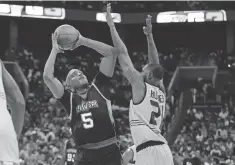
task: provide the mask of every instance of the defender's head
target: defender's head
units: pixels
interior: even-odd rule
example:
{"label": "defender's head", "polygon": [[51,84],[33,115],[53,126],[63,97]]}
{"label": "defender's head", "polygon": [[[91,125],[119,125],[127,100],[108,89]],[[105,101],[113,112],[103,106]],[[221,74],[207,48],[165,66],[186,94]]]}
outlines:
{"label": "defender's head", "polygon": [[72,69],[72,71],[71,69],[67,75],[66,79],[66,83],[70,88],[72,91],[83,92],[88,86],[88,82],[87,78],[83,73],[83,72],[77,69]]}
{"label": "defender's head", "polygon": [[144,81],[150,84],[154,84],[159,83],[159,81],[163,79],[164,73],[163,67],[159,64],[155,64],[149,63],[151,64],[147,64],[144,68],[143,66],[142,72],[143,78],[144,76]]}

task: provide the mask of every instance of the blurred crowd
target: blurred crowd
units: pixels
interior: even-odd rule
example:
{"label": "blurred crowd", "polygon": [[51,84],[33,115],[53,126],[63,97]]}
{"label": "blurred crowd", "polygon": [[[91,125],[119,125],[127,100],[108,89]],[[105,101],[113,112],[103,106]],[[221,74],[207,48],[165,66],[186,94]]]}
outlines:
{"label": "blurred crowd", "polygon": [[188,110],[186,120],[183,128],[177,138],[174,145],[173,149],[176,155],[184,157],[199,157],[202,162],[207,162],[213,164],[234,164],[235,156],[235,144],[234,146],[235,138],[234,108],[234,104],[231,100],[230,104],[226,103],[224,105],[220,111],[210,110],[198,110],[193,108]]}
{"label": "blurred crowd", "polygon": [[[64,141],[71,136],[69,129],[69,122],[65,111],[56,101],[49,90],[43,82],[42,73],[47,56],[39,56],[37,53],[24,48],[20,48],[15,51],[16,58],[29,82],[30,88],[29,98],[27,100],[27,111],[25,124],[20,142],[20,159],[22,165],[46,165],[57,164],[61,159],[63,155]],[[234,115],[233,103],[230,101],[224,105],[220,112],[206,111],[208,110],[200,111],[196,109],[189,109],[184,126],[176,141],[172,148],[175,154],[184,158],[189,157],[198,156],[207,162],[227,162],[234,159],[234,143],[235,139],[234,124]],[[112,81],[112,87],[109,89],[112,94],[112,100],[115,120],[122,152],[132,143],[129,126],[128,113],[128,106],[131,96],[130,87],[126,79],[122,75],[121,70],[117,64]],[[214,50],[216,51],[197,55],[185,48],[177,48],[174,52],[166,54],[159,53],[161,62],[166,70],[165,72],[174,71],[177,65],[185,66],[202,65],[227,65],[227,59],[223,59],[223,50]],[[101,56],[93,55],[97,52],[89,51],[80,56],[72,56],[67,53],[58,55],[55,66],[55,75],[60,81],[64,82],[66,75],[71,68],[79,68],[87,75],[89,80],[93,78],[97,72]],[[147,56],[146,52],[136,52],[132,51],[130,54],[136,68],[139,69],[147,63]],[[173,115],[172,106],[168,105],[166,110],[169,117]],[[204,94],[198,92],[201,97]]]}

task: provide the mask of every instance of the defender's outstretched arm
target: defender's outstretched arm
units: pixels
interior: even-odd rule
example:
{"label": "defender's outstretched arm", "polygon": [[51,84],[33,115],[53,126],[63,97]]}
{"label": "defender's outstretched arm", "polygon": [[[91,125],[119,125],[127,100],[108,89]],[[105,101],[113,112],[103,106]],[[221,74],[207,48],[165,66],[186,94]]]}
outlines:
{"label": "defender's outstretched arm", "polygon": [[121,67],[123,71],[124,76],[127,78],[131,85],[132,86],[133,102],[138,103],[145,97],[145,89],[146,91],[144,80],[142,75],[135,69],[131,60],[128,53],[127,49],[125,45],[119,36],[116,30],[113,20],[111,16],[111,15],[110,11],[111,7],[109,3],[107,6],[107,17],[106,15],[108,25],[109,25],[113,43],[119,54],[118,57],[119,62]]}
{"label": "defender's outstretched arm", "polygon": [[155,64],[159,64],[159,57],[157,49],[153,38],[152,29],[152,25],[151,20],[152,16],[148,15],[146,19],[146,26],[143,27],[144,34],[146,35],[148,44],[148,62],[151,63]]}
{"label": "defender's outstretched arm", "polygon": [[[153,38],[152,29],[152,25],[151,20],[152,16],[148,15],[146,19],[146,26],[143,27],[144,34],[146,35],[148,44],[148,63],[159,64],[160,64],[159,59],[159,55]],[[164,88],[163,81],[163,80],[160,81],[162,88]]]}
{"label": "defender's outstretched arm", "polygon": [[111,6],[109,3],[107,6],[107,17],[106,15],[107,22],[109,26],[114,46],[116,48],[119,55],[118,54],[118,59],[124,75],[132,85],[137,83],[138,82],[143,82],[142,76],[140,74],[134,67],[132,62],[129,56],[127,49],[125,45],[121,39],[117,31],[110,13],[111,7]]}

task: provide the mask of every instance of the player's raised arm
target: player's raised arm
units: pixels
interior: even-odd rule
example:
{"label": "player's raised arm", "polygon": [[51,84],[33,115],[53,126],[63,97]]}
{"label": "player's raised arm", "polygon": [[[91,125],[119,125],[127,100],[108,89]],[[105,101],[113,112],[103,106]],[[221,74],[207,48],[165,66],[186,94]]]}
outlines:
{"label": "player's raised arm", "polygon": [[[143,27],[144,34],[145,34],[147,38],[148,48],[148,63],[159,64],[160,64],[159,59],[159,55],[153,38],[152,29],[152,25],[151,20],[152,16],[148,15],[146,19],[146,26]],[[164,88],[163,81],[162,79],[160,82],[162,87]]]}
{"label": "player's raised arm", "polygon": [[117,55],[117,52],[116,52],[114,47],[111,46],[102,42],[98,41],[85,37],[80,34],[79,39],[74,48],[73,49],[77,48],[77,47],[82,45],[90,48],[93,49],[101,54],[101,55],[106,56],[110,56]]}
{"label": "player's raised arm", "polygon": [[102,42],[101,42],[91,39],[84,37],[80,34],[79,41],[78,41],[73,49],[74,49],[79,46],[83,45],[95,50],[100,53],[100,54],[104,56],[104,57],[101,62],[99,70],[100,72],[109,77],[112,77],[113,75],[116,62],[116,59],[118,54],[115,48],[109,45]]}
{"label": "player's raised arm", "polygon": [[108,25],[109,25],[112,38],[114,46],[117,50],[119,55],[118,54],[118,59],[121,67],[123,71],[124,75],[132,85],[132,87],[137,85],[138,88],[139,84],[142,86],[144,84],[143,82],[143,78],[140,74],[134,67],[132,62],[129,56],[127,49],[125,45],[118,34],[115,26],[110,12],[111,8],[111,6],[109,3],[107,6],[107,13],[106,17]]}
{"label": "player's raised arm", "polygon": [[114,72],[114,70],[116,63],[117,55],[113,55],[115,56],[107,56],[102,59],[100,64],[99,71],[108,77],[112,77]]}
{"label": "player's raised arm", "polygon": [[83,37],[82,39],[81,37],[81,44],[85,46],[89,47],[95,50],[104,56],[100,64],[99,71],[105,75],[109,77],[112,77],[114,72],[115,64],[116,64],[117,52],[115,48],[111,46],[104,43],[87,38]]}
{"label": "player's raised arm", "polygon": [[4,66],[3,62],[2,64],[2,68],[3,80],[4,87],[6,94],[7,99],[7,103],[9,106],[11,110],[11,114],[14,127],[18,138],[19,138],[20,135],[23,127],[24,122],[25,108],[25,100],[17,84],[13,78],[9,73]]}
{"label": "player's raised arm", "polygon": [[62,84],[58,79],[54,77],[54,67],[56,58],[58,53],[63,53],[63,51],[59,49],[56,41],[57,37],[57,34],[52,34],[52,46],[53,46],[49,57],[45,65],[44,69],[43,78],[45,83],[51,91],[53,93],[54,97],[58,99],[62,97],[64,93],[64,88]]}
{"label": "player's raised arm", "polygon": [[151,20],[152,16],[148,15],[146,19],[146,26],[143,27],[144,34],[146,35],[148,44],[148,59],[149,63],[158,64],[159,64],[159,57],[157,49],[153,38],[152,29],[152,25]]}

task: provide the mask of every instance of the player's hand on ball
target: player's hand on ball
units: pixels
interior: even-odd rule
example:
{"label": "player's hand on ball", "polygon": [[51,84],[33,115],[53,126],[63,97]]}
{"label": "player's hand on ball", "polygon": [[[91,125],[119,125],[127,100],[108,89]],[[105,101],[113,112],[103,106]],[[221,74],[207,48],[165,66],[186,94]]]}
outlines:
{"label": "player's hand on ball", "polygon": [[82,45],[83,45],[83,42],[85,38],[79,33],[79,39],[78,40],[72,48],[70,49],[71,51],[77,48]]}
{"label": "player's hand on ball", "polygon": [[152,25],[151,20],[152,16],[148,15],[146,19],[146,26],[143,27],[143,30],[145,35],[151,35],[152,33]]}
{"label": "player's hand on ball", "polygon": [[57,37],[58,37],[57,33],[52,33],[51,37],[52,41],[52,49],[53,49],[58,53],[64,53],[64,51],[60,49],[57,43]]}
{"label": "player's hand on ball", "polygon": [[111,15],[111,5],[109,2],[107,5],[107,12],[106,16],[107,24],[110,26],[114,25],[113,19]]}

